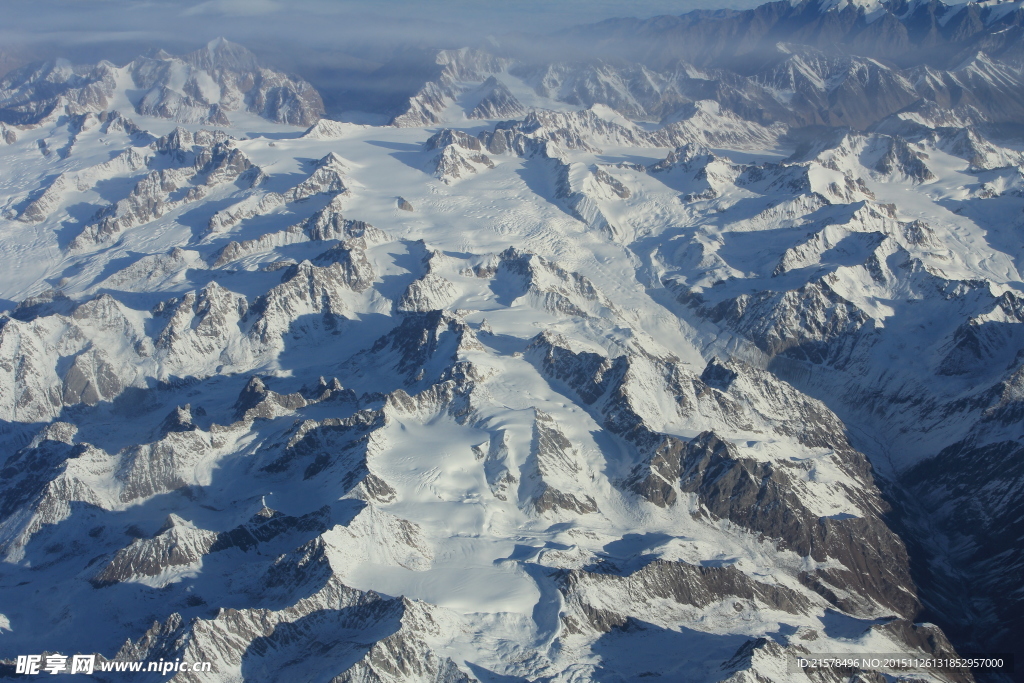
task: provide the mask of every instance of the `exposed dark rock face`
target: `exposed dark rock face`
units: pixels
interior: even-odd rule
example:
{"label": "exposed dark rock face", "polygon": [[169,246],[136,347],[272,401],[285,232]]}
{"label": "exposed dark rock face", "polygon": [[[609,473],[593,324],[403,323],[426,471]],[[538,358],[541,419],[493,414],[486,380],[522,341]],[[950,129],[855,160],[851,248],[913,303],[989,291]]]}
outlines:
{"label": "exposed dark rock face", "polygon": [[[569,62],[490,40],[491,50],[413,51],[378,72],[404,89],[390,126],[320,120],[320,97],[304,81],[264,68],[250,52],[220,39],[181,59],[157,51],[126,66],[31,65],[0,81],[0,233],[0,505],[0,651],[92,652],[125,660],[212,661],[211,682],[329,680],[350,683],[673,680],[788,683],[790,656],[873,650],[933,655],[1019,649],[1024,491],[1024,297],[1020,281],[1024,154],[1019,149],[1024,17],[1018,4],[809,0],[643,21],[611,21],[559,35],[600,51]],[[856,669],[810,676],[831,683],[882,683],[883,674]],[[127,97],[139,124],[109,108]],[[175,681],[207,681],[196,672],[176,672]],[[935,677],[969,683],[969,672]]]}
{"label": "exposed dark rock face", "polygon": [[[265,609],[222,610],[211,619],[184,619],[176,613],[164,622],[155,624],[142,638],[124,645],[115,660],[190,658],[199,661],[215,661],[225,669],[240,669],[249,679],[269,681],[282,665],[273,661],[275,656],[287,653],[288,663],[283,667],[297,676],[323,675],[326,669],[332,681],[421,681],[435,683],[467,683],[472,680],[448,658],[435,654],[423,640],[424,621],[431,618],[419,605],[403,598],[386,599],[374,593],[355,590],[330,580],[314,594],[299,601],[295,606],[276,611]],[[313,544],[291,560],[294,571],[286,577],[274,569],[267,578],[272,585],[286,578],[288,586],[302,585],[314,580],[311,567],[325,564],[321,544]],[[374,642],[355,644],[350,640],[353,630],[372,635]],[[199,682],[204,673],[177,674],[176,680]]]}
{"label": "exposed dark rock face", "polygon": [[78,457],[88,450],[88,446],[46,438],[38,446],[17,452],[6,460],[2,473],[3,479],[13,485],[7,486],[0,508],[0,514],[6,519],[22,506],[31,502],[43,493],[52,478],[61,471],[63,465],[68,459]]}
{"label": "exposed dark rock face", "polygon": [[486,119],[511,119],[519,117],[526,113],[523,106],[508,89],[505,85],[498,81],[494,76],[490,76],[481,86],[481,97],[479,101],[468,114],[469,118]]}
{"label": "exposed dark rock face", "polygon": [[872,481],[871,469],[863,455],[851,449],[835,417],[831,426],[825,416],[815,431],[803,437],[810,443],[834,449],[833,460],[864,487],[846,492],[856,498],[860,514],[821,517],[808,510],[795,493],[797,480],[803,476],[799,467],[742,458],[710,431],[688,442],[650,430],[636,411],[625,387],[630,361],[625,356],[612,361],[593,354],[577,354],[542,336],[534,342],[545,372],[572,387],[585,403],[600,407],[605,426],[633,443],[643,458],[623,486],[660,507],[676,505],[680,494],[696,494],[700,512],[714,519],[726,519],[817,562],[837,561],[843,568],[820,569],[802,574],[800,579],[836,606],[851,612],[871,614],[878,606],[912,618],[920,609],[906,551],[898,536],[887,527],[883,518],[889,509]]}
{"label": "exposed dark rock face", "polygon": [[826,277],[793,290],[782,292],[764,291],[751,295],[744,295],[709,306],[703,303],[700,296],[684,292],[679,295],[680,301],[697,309],[703,317],[741,332],[769,356],[783,355],[796,360],[842,367],[848,362],[854,346],[860,341],[860,330],[870,323],[870,317],[835,291]]}
{"label": "exposed dark rock face", "polygon": [[576,481],[582,473],[580,460],[572,444],[559,429],[554,420],[547,414],[537,411],[530,457],[525,464],[519,496],[529,496],[528,501],[536,512],[541,513],[551,511],[564,510],[579,514],[598,512],[596,503],[590,495],[572,493],[560,490],[555,485],[564,486],[560,480],[578,487],[580,483]]}
{"label": "exposed dark rock face", "polygon": [[[869,598],[905,617],[912,618],[921,610],[909,569],[909,560],[903,543],[885,524],[882,516],[888,509],[875,489],[874,500],[863,501],[872,506],[870,517],[841,516],[835,518],[819,517],[810,512],[793,492],[793,477],[798,476],[796,469],[790,472],[769,463],[759,463],[734,456],[727,443],[720,440],[712,433],[704,433],[688,444],[680,465],[681,491],[694,494],[712,517],[729,519],[738,525],[774,539],[799,554],[823,563],[830,559],[838,561],[844,568],[822,569],[800,576],[805,582],[845,611],[856,612],[863,608],[856,597],[840,598],[833,590]],[[856,468],[863,469],[867,464],[859,454],[849,452],[844,454]]]}
{"label": "exposed dark rock face", "polygon": [[393,365],[394,369],[407,377],[408,381],[423,381],[426,376],[419,373],[430,370],[437,378],[450,366],[457,363],[459,349],[467,346],[472,347],[478,345],[473,332],[464,322],[454,315],[445,311],[435,310],[424,313],[407,313],[403,315],[402,322],[392,331],[375,341],[369,352],[381,364]]}
{"label": "exposed dark rock face", "polygon": [[330,470],[340,477],[341,486],[348,491],[365,479],[373,494],[386,499],[393,497],[394,492],[366,468],[366,452],[371,434],[383,425],[384,417],[380,411],[360,411],[349,418],[332,418],[319,423],[311,421],[301,424],[289,438],[280,453],[270,462],[262,466],[262,470],[271,473],[279,473],[294,469],[301,471],[303,480],[313,479]]}
{"label": "exposed dark rock face", "polygon": [[210,551],[217,538],[215,533],[198,528],[172,514],[154,539],[137,539],[129,546],[117,552],[111,560],[92,580],[95,585],[100,586],[132,580],[154,579],[169,571],[196,567],[204,555]]}
{"label": "exposed dark rock face", "polygon": [[677,438],[665,436],[655,449],[652,455],[642,464],[637,466],[627,484],[630,490],[660,507],[674,506],[678,499],[676,484],[680,474],[680,454],[686,445]]}
{"label": "exposed dark rock face", "polygon": [[[125,230],[154,220],[179,207],[200,201],[215,187],[244,178],[255,181],[254,167],[244,153],[232,145],[226,134],[203,131],[194,135],[180,127],[153,143],[158,152],[172,160],[173,167],[160,170],[152,170],[136,184],[128,196],[107,207],[96,215],[98,222],[89,225],[68,245],[72,249],[85,249],[111,242]],[[34,204],[29,208],[37,211],[22,215],[22,220],[40,220],[48,213]]]}
{"label": "exposed dark rock face", "polygon": [[216,539],[208,549],[209,553],[236,547],[243,551],[249,550],[286,533],[303,532],[316,535],[325,532],[329,528],[331,519],[329,508],[325,507],[300,517],[293,517],[264,507],[246,523],[232,530],[218,534]]}
{"label": "exposed dark rock face", "polygon": [[[1019,488],[1024,477],[1024,449],[1018,441],[979,443],[970,439],[952,445],[902,475],[900,484],[906,489],[913,537],[924,539],[925,528],[940,532],[954,550],[944,555],[922,539],[912,546],[919,554],[919,572],[931,610],[937,614],[953,638],[975,647],[1017,653],[1024,624],[1013,596],[1019,584],[1017,578],[1024,569],[1024,558],[1013,548],[1019,548],[1024,537],[1021,500],[1011,493]],[[970,619],[961,617],[964,603],[972,604]]]}
{"label": "exposed dark rock face", "polygon": [[563,618],[567,630],[579,632],[584,629],[606,631],[625,624],[629,617],[593,604],[603,596],[607,602],[628,605],[631,601],[628,596],[635,596],[634,600],[664,599],[685,607],[705,609],[716,603],[736,599],[748,601],[753,610],[762,606],[787,612],[798,613],[810,607],[806,599],[788,588],[755,582],[734,567],[702,567],[679,562],[669,562],[658,560],[633,573],[624,576],[575,570],[567,572],[561,577],[559,588],[567,600],[568,612]]}
{"label": "exposed dark rock face", "polygon": [[717,358],[713,358],[707,365],[700,378],[702,382],[716,389],[723,391],[727,391],[732,382],[738,377],[737,373],[725,366]]}

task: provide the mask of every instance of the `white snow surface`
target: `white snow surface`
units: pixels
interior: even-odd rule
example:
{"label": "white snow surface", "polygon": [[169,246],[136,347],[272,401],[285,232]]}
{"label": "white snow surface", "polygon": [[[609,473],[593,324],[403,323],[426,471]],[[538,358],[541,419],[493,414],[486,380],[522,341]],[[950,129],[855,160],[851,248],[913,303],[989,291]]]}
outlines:
{"label": "white snow surface", "polygon": [[[845,390],[927,394],[938,404],[970,394],[962,375],[937,373],[961,324],[1019,329],[1022,319],[995,302],[1000,295],[1023,296],[1020,174],[1006,168],[979,169],[936,142],[916,145],[931,177],[915,179],[908,167],[878,170],[889,137],[852,136],[808,159],[779,162],[793,151],[774,146],[705,149],[633,146],[584,126],[572,130],[588,147],[544,146],[546,153],[484,152],[489,160],[449,185],[434,175],[425,141],[446,126],[474,136],[494,123],[467,119],[454,99],[443,125],[365,126],[322,120],[307,131],[234,111],[224,147],[248,159],[251,175],[211,184],[200,199],[184,201],[189,186],[167,192],[168,210],[140,218],[105,242],[68,248],[103,208],[127,198],[150,171],[187,167],[151,142],[180,125],[193,133],[210,127],[133,115],[147,138],[90,127],[72,133],[66,116],[18,131],[0,153],[0,406],[8,463],[22,447],[76,448],[0,525],[4,558],[0,656],[29,651],[99,652],[109,657],[174,611],[209,624],[219,609],[284,609],[258,576],[318,539],[333,576],[351,588],[414,599],[449,628],[423,642],[480,680],[630,680],[640,666],[668,677],[686,670],[693,680],[721,680],[719,667],[752,638],[813,652],[891,652],[908,648],[876,626],[897,612],[871,596],[857,596],[858,611],[845,615],[797,579],[802,572],[838,567],[836,558],[815,559],[704,511],[697,495],[672,482],[679,501],[663,508],[624,485],[644,457],[626,436],[609,428],[610,396],[587,402],[569,380],[548,374],[531,342],[542,333],[563,338],[577,358],[629,359],[623,399],[650,430],[687,441],[712,430],[742,459],[790,472],[793,495],[818,519],[874,518],[875,486],[843,461],[844,444],[811,443],[792,426],[794,411],[843,424],[822,402]],[[664,596],[645,602],[625,589],[579,589],[603,609],[632,616],[645,630],[569,631],[563,577],[609,560],[636,574],[655,561],[735,570],[754,584],[788,590],[805,601],[789,612],[762,599],[722,597],[699,609]],[[304,538],[284,534],[253,551],[235,546],[103,589],[89,585],[102,563],[132,542],[125,527],[151,538],[171,511],[191,528],[224,534],[245,523],[263,503],[294,518],[330,508],[328,527]],[[859,438],[857,405],[836,408],[877,468],[900,472],[971,429],[969,415],[926,431],[909,412],[890,434]],[[406,369],[401,351],[375,340],[438,308],[445,312],[432,353]],[[331,422],[360,415],[350,399],[287,399],[322,377],[339,379],[378,420],[362,442]],[[557,466],[537,455],[541,412],[571,446]],[[793,338],[847,355],[832,369],[785,351]],[[568,112],[505,72],[500,80],[527,108]],[[697,381],[712,357],[731,359],[739,376],[726,388]],[[748,667],[771,680],[788,681],[783,658],[756,650]],[[256,375],[277,395],[245,414],[238,393]],[[309,226],[332,214],[375,227],[316,237]],[[325,462],[283,458],[311,429]],[[701,106],[697,122],[731,134],[737,125],[716,107]],[[444,398],[459,362],[473,369],[469,394]],[[791,306],[820,290],[838,298],[802,318]],[[592,114],[618,130],[642,129],[606,106]],[[188,402],[195,424],[176,432],[164,418]],[[544,488],[572,496],[581,509],[539,504]],[[346,461],[363,462],[374,479],[350,485]],[[839,328],[861,341],[851,351],[830,335]],[[775,357],[794,387],[763,371]],[[65,146],[73,136],[73,152],[61,159],[41,151]],[[18,220],[34,201],[42,219]],[[70,605],[65,624],[47,620]],[[873,360],[892,358],[881,377]],[[853,3],[872,14],[875,1]],[[332,168],[343,185],[322,178]]]}

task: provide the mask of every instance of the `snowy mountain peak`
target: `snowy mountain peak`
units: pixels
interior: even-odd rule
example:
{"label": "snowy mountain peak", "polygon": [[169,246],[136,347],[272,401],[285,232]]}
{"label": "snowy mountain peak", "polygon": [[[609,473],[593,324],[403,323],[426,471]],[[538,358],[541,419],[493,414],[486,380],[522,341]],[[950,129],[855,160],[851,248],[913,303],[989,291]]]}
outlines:
{"label": "snowy mountain peak", "polygon": [[218,37],[208,42],[205,47],[190,53],[184,57],[186,61],[199,68],[210,71],[218,69],[224,69],[241,72],[250,72],[258,70],[259,66],[255,55],[246,48],[239,44],[233,43],[222,37]]}
{"label": "snowy mountain peak", "polygon": [[816,6],[819,11],[823,13],[833,11],[841,12],[850,8],[858,12],[864,12],[869,20],[886,11],[885,3],[881,0],[790,0],[791,5],[795,7],[807,4],[809,6]]}
{"label": "snowy mountain peak", "polygon": [[954,72],[960,72],[969,70],[977,72],[986,72],[998,67],[994,61],[983,51],[978,51],[967,57],[958,65],[951,70]]}
{"label": "snowy mountain peak", "polygon": [[[406,85],[374,126],[321,119],[313,86],[257,64],[247,49],[219,39],[185,57],[155,53],[124,66],[53,63],[20,68],[0,78],[0,438],[1,671],[21,652],[96,653],[104,658],[212,661],[211,683],[282,680],[399,683],[674,680],[788,683],[795,656],[872,652],[932,655],[1009,650],[1024,642],[1019,584],[1024,398],[1024,152],[1005,134],[1024,122],[1024,92],[1012,41],[982,26],[973,7],[946,30],[910,31],[911,16],[865,23],[874,2],[817,2],[579,28],[602,58],[544,62],[467,49],[410,53],[381,69]],[[838,678],[970,683],[957,673],[857,671]],[[947,15],[922,1],[918,21]],[[643,45],[639,57],[616,39],[624,35]]]}
{"label": "snowy mountain peak", "polygon": [[0,106],[5,122],[34,125],[47,117],[101,112],[127,105],[142,115],[173,119],[178,122],[226,125],[230,123],[229,113],[242,109],[279,122],[305,126],[311,126],[323,112],[323,104],[319,94],[308,83],[268,69],[260,69],[254,55],[242,46],[220,39],[181,58],[160,52],[147,57],[140,57],[123,67],[115,67],[108,62],[92,65],[73,65],[59,61],[17,69],[0,79]]}

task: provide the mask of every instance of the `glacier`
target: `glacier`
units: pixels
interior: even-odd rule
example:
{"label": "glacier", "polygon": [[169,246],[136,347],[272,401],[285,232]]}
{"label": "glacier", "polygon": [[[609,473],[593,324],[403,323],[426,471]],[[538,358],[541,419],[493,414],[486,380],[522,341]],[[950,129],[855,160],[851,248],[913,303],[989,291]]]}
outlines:
{"label": "glacier", "polygon": [[[99,661],[211,661],[213,673],[137,674],[136,680],[385,682],[796,681],[795,657],[1020,652],[1024,390],[1024,167],[1022,67],[1010,47],[943,65],[910,65],[779,41],[773,61],[750,75],[706,64],[600,61],[534,63],[493,46],[434,51],[428,77],[384,126],[329,119],[314,85],[264,65],[244,47],[222,39],[181,57],[161,52],[125,64],[33,63],[0,78],[0,672],[29,653],[95,654]],[[808,18],[873,26],[917,16],[925,2],[774,2]],[[1012,680],[1001,673],[960,670],[882,674],[861,670],[807,674],[812,681]],[[1024,9],[988,3],[928,9],[948,23],[975,12],[983,31],[1022,30]]]}

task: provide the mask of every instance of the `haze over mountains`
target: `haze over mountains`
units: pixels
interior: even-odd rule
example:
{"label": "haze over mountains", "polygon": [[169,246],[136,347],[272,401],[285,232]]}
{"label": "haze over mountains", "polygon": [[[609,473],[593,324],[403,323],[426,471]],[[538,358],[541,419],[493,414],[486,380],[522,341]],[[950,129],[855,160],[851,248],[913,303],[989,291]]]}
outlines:
{"label": "haze over mountains", "polygon": [[[215,674],[174,673],[173,681],[793,681],[881,681],[874,671],[794,673],[792,658],[811,655],[1019,653],[1024,629],[1024,85],[1024,2],[809,1],[641,19],[612,19],[535,35],[470,36],[457,48],[392,51],[351,68],[292,73],[223,38],[174,55],[157,47],[130,61],[81,64],[59,58],[20,65],[0,76],[0,661],[31,653],[96,654],[102,659],[212,661]],[[891,671],[884,680],[1020,680],[1003,671]]]}

